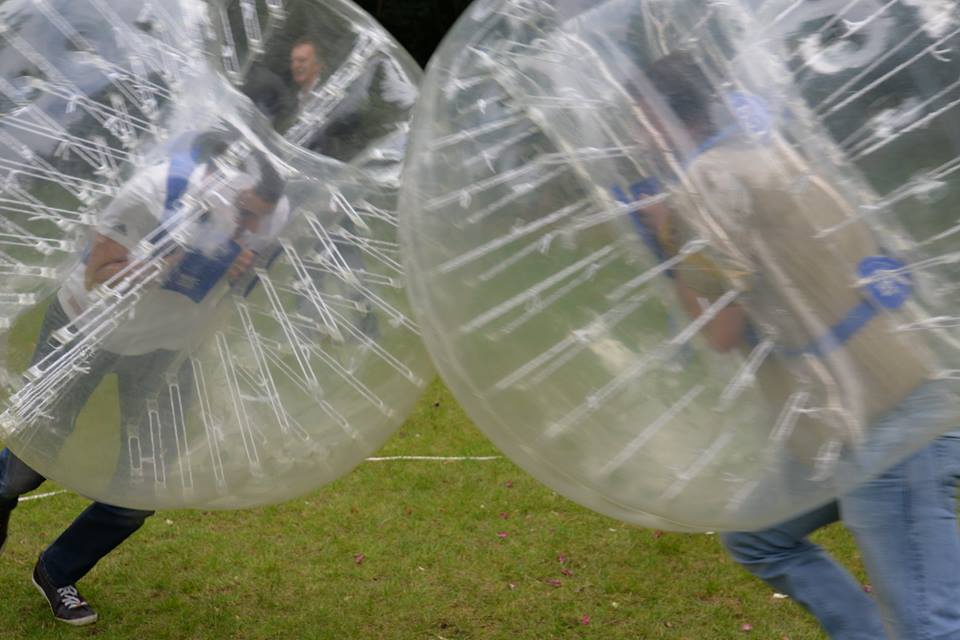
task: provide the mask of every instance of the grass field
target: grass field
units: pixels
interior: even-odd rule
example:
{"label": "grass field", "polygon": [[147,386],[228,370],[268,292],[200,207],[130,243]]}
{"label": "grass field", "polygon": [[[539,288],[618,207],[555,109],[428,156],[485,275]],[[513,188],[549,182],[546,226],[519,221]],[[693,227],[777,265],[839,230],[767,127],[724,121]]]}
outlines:
{"label": "grass field", "polygon": [[[667,533],[634,528],[592,513],[549,491],[507,460],[366,462],[337,483],[280,506],[239,512],[160,512],[80,583],[81,590],[99,612],[102,620],[92,627],[76,629],[55,622],[28,578],[37,554],[86,503],[68,492],[24,503],[14,514],[10,541],[0,560],[0,638],[12,640],[97,637],[107,639],[421,639],[425,640],[591,638],[607,640],[760,638],[797,640],[823,637],[813,619],[787,598],[782,600],[727,559],[716,536]],[[499,452],[475,429],[441,383],[431,385],[413,415],[377,456],[499,456]],[[852,540],[836,525],[816,537],[862,576]]]}

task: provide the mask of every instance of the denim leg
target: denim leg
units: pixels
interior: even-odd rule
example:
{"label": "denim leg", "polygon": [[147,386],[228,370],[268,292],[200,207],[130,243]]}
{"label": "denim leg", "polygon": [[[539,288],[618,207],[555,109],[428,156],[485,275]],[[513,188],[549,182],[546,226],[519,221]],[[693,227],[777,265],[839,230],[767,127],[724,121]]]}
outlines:
{"label": "denim leg", "polygon": [[54,585],[59,587],[75,583],[90,571],[96,563],[140,528],[153,511],[137,510],[93,502],[41,555],[43,566]]}
{"label": "denim leg", "polygon": [[0,454],[0,510],[9,511],[16,507],[19,496],[35,489],[44,482],[45,478],[20,460],[10,450],[5,448]]}
{"label": "denim leg", "polygon": [[960,640],[960,538],[957,527],[955,495],[957,476],[960,471],[960,436],[950,434],[939,439],[884,474],[840,499],[844,522],[856,538],[888,628],[893,638],[915,640]]}
{"label": "denim leg", "polygon": [[780,592],[787,594],[813,614],[817,618],[825,632],[834,640],[876,640],[885,637],[879,609],[873,599],[864,592],[861,585],[820,547],[810,542],[807,537],[810,533],[839,519],[838,504],[833,502],[764,531],[728,533],[721,536],[723,543],[734,559],[752,573]]}

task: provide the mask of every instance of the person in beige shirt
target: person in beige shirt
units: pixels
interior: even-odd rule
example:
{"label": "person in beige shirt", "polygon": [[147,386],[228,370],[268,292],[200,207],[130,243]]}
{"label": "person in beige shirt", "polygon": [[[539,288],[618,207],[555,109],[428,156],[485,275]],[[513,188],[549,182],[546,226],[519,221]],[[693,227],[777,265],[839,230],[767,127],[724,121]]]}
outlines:
{"label": "person in beige shirt", "polygon": [[[898,436],[937,413],[944,396],[930,379],[935,360],[921,339],[895,330],[906,312],[914,284],[905,263],[886,253],[867,225],[852,220],[855,209],[847,197],[809,167],[795,151],[773,131],[717,131],[710,109],[719,101],[694,58],[683,52],[666,55],[644,70],[668,113],[651,114],[650,120],[669,139],[664,122],[678,123],[683,132],[674,138],[686,160],[669,205],[653,205],[642,213],[666,256],[693,236],[709,240],[710,256],[689,258],[672,271],[674,287],[684,311],[695,318],[722,296],[733,294],[732,302],[714,313],[702,330],[709,345],[718,351],[749,350],[760,340],[772,340],[776,346],[757,372],[757,383],[775,414],[800,398],[806,399],[786,441],[796,467],[831,472],[843,457],[869,459],[869,442],[893,448]],[[960,638],[960,542],[955,511],[955,486],[960,467],[960,433],[942,437],[891,469],[832,502],[765,531],[724,534],[723,542],[738,563],[812,612],[832,638],[848,640],[886,637],[884,628],[896,638]],[[847,572],[806,536],[841,518],[856,537],[877,597],[876,603]],[[750,104],[750,97],[739,94],[729,98]]]}

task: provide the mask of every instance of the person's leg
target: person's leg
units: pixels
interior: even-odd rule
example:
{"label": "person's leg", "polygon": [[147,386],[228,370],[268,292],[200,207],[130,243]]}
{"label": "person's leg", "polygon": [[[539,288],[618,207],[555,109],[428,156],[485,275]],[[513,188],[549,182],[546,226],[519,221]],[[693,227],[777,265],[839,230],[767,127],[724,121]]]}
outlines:
{"label": "person's leg", "polygon": [[820,547],[810,542],[806,537],[817,529],[837,521],[839,514],[837,503],[833,502],[798,517],[763,531],[728,533],[721,536],[724,545],[737,562],[778,591],[787,594],[815,616],[826,633],[835,640],[876,640],[885,636],[878,607],[858,582]]}
{"label": "person's leg", "polygon": [[[97,502],[86,509],[55,542],[41,554],[41,566],[55,586],[71,585],[88,573],[99,560],[114,549],[140,528],[153,511],[128,508]],[[137,432],[144,418],[146,402],[155,398],[163,380],[163,374],[174,358],[176,352],[158,351],[140,356],[123,356],[118,358],[114,366],[118,376],[118,389],[121,425],[120,433],[125,441],[121,443],[121,466],[127,466],[121,472],[129,473],[130,462],[127,441],[128,431]]]}
{"label": "person's leg", "polygon": [[101,503],[92,503],[41,555],[41,563],[46,573],[54,584],[59,587],[73,584],[89,572],[97,562],[138,530],[153,512],[114,506]]}
{"label": "person's leg", "polygon": [[960,537],[957,526],[955,494],[957,477],[960,472],[960,434],[951,434],[941,438],[876,479],[841,498],[841,511],[845,524],[855,535],[887,625],[894,638],[915,640],[960,640]]}
{"label": "person's leg", "polygon": [[10,515],[18,503],[19,496],[38,487],[44,482],[45,478],[20,460],[7,448],[0,452],[0,552],[4,547],[6,542]]}

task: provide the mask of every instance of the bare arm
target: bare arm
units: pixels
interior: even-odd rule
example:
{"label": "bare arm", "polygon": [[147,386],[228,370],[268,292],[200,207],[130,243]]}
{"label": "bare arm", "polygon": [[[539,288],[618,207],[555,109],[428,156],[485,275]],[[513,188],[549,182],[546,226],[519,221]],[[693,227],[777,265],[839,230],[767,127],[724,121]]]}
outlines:
{"label": "bare arm", "polygon": [[85,274],[85,286],[87,291],[105,282],[114,276],[129,264],[129,252],[123,245],[101,234],[97,234],[93,242],[90,255],[86,265]]}
{"label": "bare arm", "polygon": [[[720,352],[727,352],[745,344],[748,325],[746,315],[742,307],[736,304],[731,304],[718,312],[704,327],[704,333],[710,348]],[[684,281],[680,272],[675,271],[673,279],[675,289],[684,311],[692,318],[698,318],[704,311],[704,298],[700,295]],[[666,224],[670,211],[664,203],[656,203],[643,210],[645,222],[651,226],[659,237]]]}

